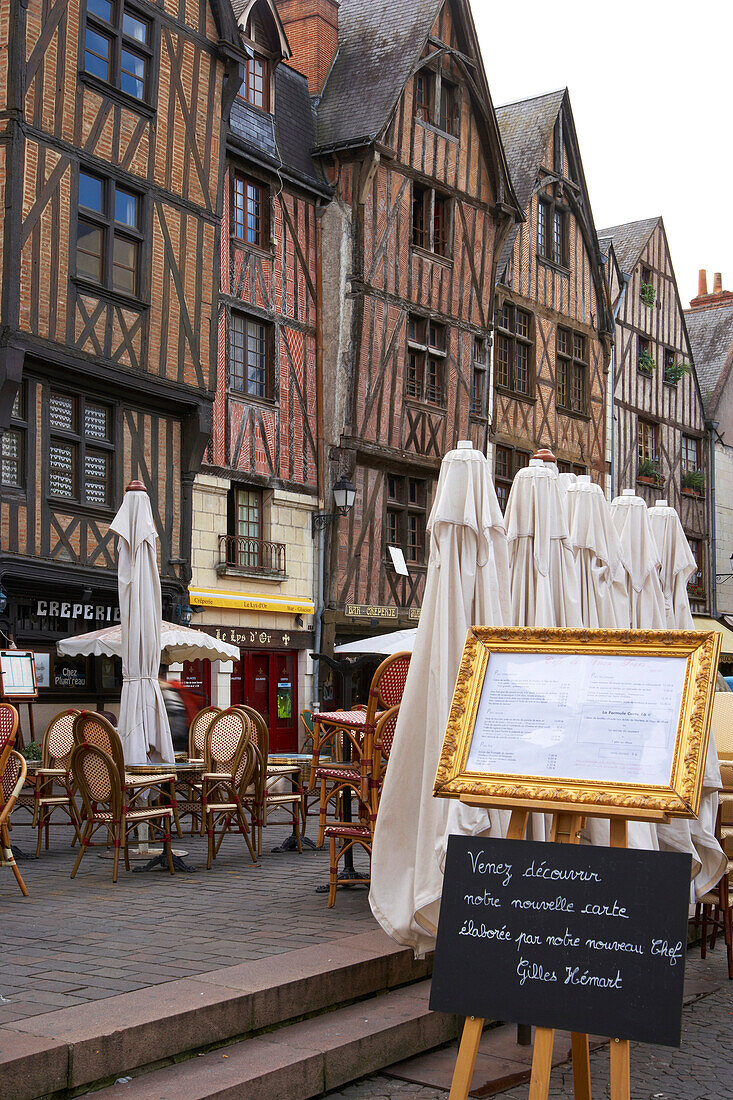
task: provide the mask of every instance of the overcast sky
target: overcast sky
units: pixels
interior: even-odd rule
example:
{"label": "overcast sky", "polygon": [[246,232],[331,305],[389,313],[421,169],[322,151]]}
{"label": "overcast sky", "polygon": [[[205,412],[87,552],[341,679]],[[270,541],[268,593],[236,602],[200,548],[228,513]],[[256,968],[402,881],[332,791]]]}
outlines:
{"label": "overcast sky", "polygon": [[[730,193],[733,186],[733,119],[731,89],[733,62],[733,0],[702,0],[684,5],[677,0],[618,0],[604,5],[595,0],[565,0],[559,5],[542,0],[524,0],[500,7],[495,0],[472,0],[492,97],[496,106],[568,86],[595,221],[597,229],[662,214],[666,228],[683,306],[697,293],[698,268],[708,268],[708,288],[712,290],[712,272],[722,271],[724,288],[733,290],[733,222]],[[511,49],[505,39],[512,33]]]}

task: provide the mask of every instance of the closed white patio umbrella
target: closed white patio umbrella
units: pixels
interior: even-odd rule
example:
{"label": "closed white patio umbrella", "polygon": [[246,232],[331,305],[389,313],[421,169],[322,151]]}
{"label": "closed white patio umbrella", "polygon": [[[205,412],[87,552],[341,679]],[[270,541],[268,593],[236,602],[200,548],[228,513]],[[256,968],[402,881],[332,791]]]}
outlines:
{"label": "closed white patio umbrella", "polygon": [[651,528],[661,561],[660,576],[664,596],[666,625],[672,629],[695,629],[689,603],[687,584],[690,578],[697,570],[697,564],[686,537],[676,510],[660,499],[648,512]]}
{"label": "closed white patio umbrella", "polygon": [[[591,482],[590,475],[581,475],[567,487],[566,505],[571,543],[576,549],[582,626],[589,628],[629,627],[629,617],[626,602],[619,594],[613,583],[621,567],[621,551],[618,537],[610,515],[605,497],[600,486]],[[560,478],[574,476],[561,474]]]}
{"label": "closed white patio umbrella", "polygon": [[624,489],[621,495],[615,498],[608,507],[619,538],[623,571],[618,580],[621,596],[628,604],[629,626],[634,629],[663,629],[667,626],[660,572],[660,556],[653,534],[647,507],[643,499],[635,495],[632,489]]}
{"label": "closed white patio umbrella", "polygon": [[123,680],[118,728],[126,763],[144,763],[148,760],[174,762],[174,753],[168,718],[158,680],[161,649],[162,600],[156,553],[157,536],[149,498],[141,481],[132,481],[127,487],[122,505],[110,526],[118,536],[118,572]]}
{"label": "closed white patio umbrella", "polygon": [[509,551],[511,594],[511,625],[523,627],[578,627],[582,626],[577,566],[553,455],[548,451],[539,451],[530,461],[529,465],[519,471],[513,481],[507,504],[505,519]]}
{"label": "closed white patio umbrella", "polygon": [[412,948],[419,957],[434,947],[441,890],[444,856],[449,832],[471,834],[502,826],[500,816],[432,796],[434,781],[466,633],[471,624],[502,625],[508,622],[509,573],[504,523],[490,476],[488,460],[468,443],[449,453],[443,459],[434,504],[429,518],[430,554],[422,609],[377,819],[372,858],[370,904],[377,921],[394,940]]}

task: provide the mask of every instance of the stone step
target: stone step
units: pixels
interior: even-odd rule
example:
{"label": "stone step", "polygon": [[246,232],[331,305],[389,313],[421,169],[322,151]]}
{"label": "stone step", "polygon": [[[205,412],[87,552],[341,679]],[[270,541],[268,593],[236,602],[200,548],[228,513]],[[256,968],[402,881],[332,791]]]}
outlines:
{"label": "stone step", "polygon": [[143,1068],[210,1049],[214,1044],[230,1043],[255,1033],[424,980],[431,973],[431,959],[415,961],[410,951],[395,944],[379,929],[370,932],[344,936],[340,939],[137,990],[117,996],[27,1018],[0,1027],[0,1094],[4,1100],[31,1100],[107,1082]]}
{"label": "stone step", "polygon": [[425,1051],[455,1038],[461,1022],[452,1016],[428,1011],[429,980],[406,988],[387,993],[261,1035],[133,1078],[128,1083],[117,1083],[92,1094],[102,1100],[280,1100],[308,1100],[366,1074],[374,1073],[398,1060]]}

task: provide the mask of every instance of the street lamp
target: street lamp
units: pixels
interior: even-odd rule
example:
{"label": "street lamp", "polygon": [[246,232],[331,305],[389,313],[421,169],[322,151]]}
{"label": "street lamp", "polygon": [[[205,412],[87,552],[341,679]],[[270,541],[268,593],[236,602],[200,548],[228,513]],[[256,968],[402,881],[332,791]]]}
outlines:
{"label": "street lamp", "polygon": [[324,531],[338,516],[346,516],[353,506],[355,501],[356,493],[355,487],[345,475],[341,475],[333,487],[333,494],[335,506],[335,512],[317,512],[312,514],[312,535],[315,539],[316,533]]}

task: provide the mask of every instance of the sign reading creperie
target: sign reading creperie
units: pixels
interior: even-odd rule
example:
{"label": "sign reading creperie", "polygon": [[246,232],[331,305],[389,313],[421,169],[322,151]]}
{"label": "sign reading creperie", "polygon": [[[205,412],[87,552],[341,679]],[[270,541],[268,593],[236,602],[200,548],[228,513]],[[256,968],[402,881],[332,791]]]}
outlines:
{"label": "sign reading creperie", "polygon": [[87,621],[108,622],[120,622],[120,611],[118,606],[54,600],[37,600],[35,613],[37,617],[42,618],[82,619]]}

